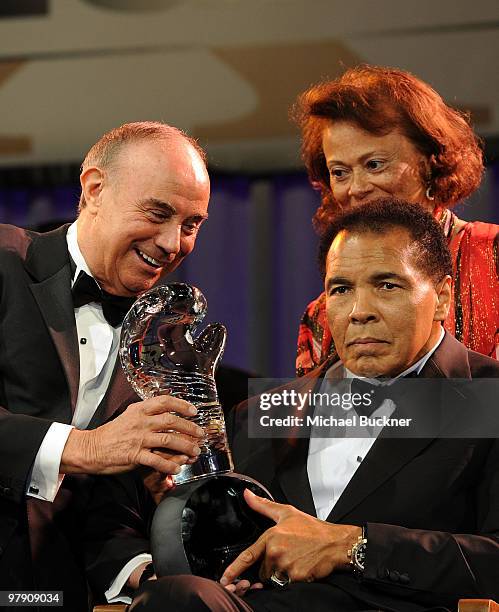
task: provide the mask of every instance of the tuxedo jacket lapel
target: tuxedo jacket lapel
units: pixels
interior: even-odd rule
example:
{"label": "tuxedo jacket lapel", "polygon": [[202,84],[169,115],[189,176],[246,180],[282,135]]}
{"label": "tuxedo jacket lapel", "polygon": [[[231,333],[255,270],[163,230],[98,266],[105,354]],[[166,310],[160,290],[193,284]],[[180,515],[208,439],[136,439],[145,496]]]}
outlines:
{"label": "tuxedo jacket lapel", "polygon": [[61,362],[70,391],[71,409],[74,414],[77,399],[79,380],[79,353],[74,310],[71,293],[71,274],[70,263],[66,240],[67,225],[52,232],[36,235],[27,252],[26,267],[34,280],[30,287],[55,346]]}
{"label": "tuxedo jacket lapel", "polygon": [[141,400],[133,391],[124,374],[118,354],[114,367],[110,382],[106,392],[91,420],[88,426],[89,429],[93,429],[109,419],[114,415],[120,414],[129,404]]}
{"label": "tuxedo jacket lapel", "polygon": [[403,439],[405,438],[393,439],[379,437],[374,443],[328,516],[327,520],[331,522],[339,522],[357,506],[401,469],[433,441],[427,438]]}
{"label": "tuxedo jacket lapel", "polygon": [[60,359],[70,391],[71,407],[73,414],[76,407],[79,379],[79,355],[74,311],[71,296],[67,289],[71,281],[69,265],[64,267],[53,276],[40,283],[33,283],[30,288],[37,302]]}
{"label": "tuxedo jacket lapel", "polygon": [[291,505],[299,507],[308,514],[316,517],[316,512],[307,472],[307,461],[309,442],[308,438],[295,438],[295,444],[287,450],[290,450],[278,473],[278,479],[282,490],[286,498]]}
{"label": "tuxedo jacket lapel", "polygon": [[[274,439],[274,450],[277,460],[276,464],[280,466],[277,475],[280,486],[286,498],[290,504],[302,508],[304,512],[316,517],[316,511],[308,477],[307,462],[310,438],[291,437],[285,440],[279,439]],[[327,361],[323,366],[299,379],[293,387],[297,392],[302,393],[314,392],[320,379],[331,365],[332,361]],[[304,417],[312,411],[313,407],[307,402],[302,411],[296,412],[296,416]]]}
{"label": "tuxedo jacket lapel", "polygon": [[448,333],[446,332],[444,337],[439,347],[430,358],[420,374],[420,378],[445,378],[468,379],[472,379],[468,355],[468,351],[465,346]]}

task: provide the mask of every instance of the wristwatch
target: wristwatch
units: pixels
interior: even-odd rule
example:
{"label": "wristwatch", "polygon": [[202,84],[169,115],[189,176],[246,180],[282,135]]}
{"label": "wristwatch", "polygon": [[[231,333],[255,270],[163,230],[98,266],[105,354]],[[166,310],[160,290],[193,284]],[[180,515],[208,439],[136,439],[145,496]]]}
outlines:
{"label": "wristwatch", "polygon": [[365,566],[365,562],[367,550],[367,535],[363,526],[362,529],[362,535],[359,536],[357,541],[352,545],[352,548],[347,551],[347,557],[348,555],[350,565],[353,567],[354,572],[362,574],[364,570]]}

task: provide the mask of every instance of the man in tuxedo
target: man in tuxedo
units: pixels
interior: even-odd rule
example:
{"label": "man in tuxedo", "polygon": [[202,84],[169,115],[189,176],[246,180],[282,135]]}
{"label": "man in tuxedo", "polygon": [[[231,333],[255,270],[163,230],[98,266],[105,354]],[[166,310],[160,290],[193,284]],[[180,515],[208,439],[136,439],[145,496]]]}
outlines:
{"label": "man in tuxedo", "polygon": [[[130,611],[211,610],[273,611],[288,610],[338,611],[456,609],[460,597],[499,597],[499,443],[494,439],[439,435],[398,438],[385,429],[373,437],[249,438],[248,419],[259,408],[259,397],[237,407],[227,423],[236,470],[260,481],[274,495],[275,503],[245,492],[247,504],[276,523],[227,568],[220,584],[195,576],[173,576],[154,580],[152,568],[146,566]],[[469,350],[442,330],[451,299],[452,262],[444,237],[433,217],[418,206],[389,198],[367,204],[339,216],[321,242],[321,257],[326,287],[328,321],[339,357],[287,387],[304,394],[330,382],[349,386],[369,384],[385,395],[372,416],[412,410],[423,398],[390,398],[387,389],[404,377],[448,379],[498,378],[499,363]],[[120,545],[129,555],[148,552],[148,526],[155,503],[135,473],[107,483],[97,498],[99,511],[91,517],[90,576],[109,584],[127,558],[114,565]],[[442,414],[457,417],[473,409],[450,384]],[[237,577],[258,562],[262,584],[252,585]],[[436,405],[434,417],[440,418],[438,401]]]}
{"label": "man in tuxedo", "polygon": [[122,318],[138,294],[152,287],[161,278],[174,270],[193,249],[200,226],[207,217],[209,182],[203,150],[180,130],[158,122],[128,123],[104,135],[90,150],[82,164],[79,215],[75,223],[42,235],[11,226],[0,226],[1,343],[0,366],[0,590],[63,590],[64,609],[73,612],[88,609],[86,584],[81,559],[78,527],[83,514],[89,474],[121,473],[139,466],[146,470],[156,469],[165,475],[178,473],[180,466],[200,454],[196,441],[204,432],[184,417],[195,415],[195,408],[182,400],[164,396],[141,401],[125,379],[117,358]]}

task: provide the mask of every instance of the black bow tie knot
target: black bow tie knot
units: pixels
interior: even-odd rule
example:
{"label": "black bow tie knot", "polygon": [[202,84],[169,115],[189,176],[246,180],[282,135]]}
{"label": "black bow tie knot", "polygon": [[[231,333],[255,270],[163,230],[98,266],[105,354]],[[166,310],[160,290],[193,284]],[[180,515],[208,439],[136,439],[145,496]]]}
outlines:
{"label": "black bow tie knot", "polygon": [[136,297],[127,297],[112,295],[102,290],[94,279],[83,271],[81,271],[78,276],[72,288],[73,304],[75,308],[94,302],[101,304],[104,316],[109,324],[114,327],[121,325],[125,316],[135,301]]}

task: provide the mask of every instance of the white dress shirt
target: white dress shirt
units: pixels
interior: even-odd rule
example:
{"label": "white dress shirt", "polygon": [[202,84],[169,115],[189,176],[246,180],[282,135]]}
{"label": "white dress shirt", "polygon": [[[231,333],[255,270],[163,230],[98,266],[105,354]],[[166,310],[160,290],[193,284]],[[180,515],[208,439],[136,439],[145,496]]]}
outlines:
{"label": "white dress shirt", "polygon": [[[31,480],[28,486],[27,495],[50,501],[54,500],[64,476],[59,473],[61,458],[67,439],[72,428],[85,429],[88,425],[108,387],[118,352],[121,327],[112,328],[103,317],[102,306],[96,303],[91,303],[74,309],[79,346],[80,374],[77,402],[71,425],[54,422],[48,430],[37,453],[31,475]],[[69,253],[76,265],[76,270],[72,281],[73,285],[81,269],[91,276],[91,273],[78,246],[77,233],[78,223],[77,221],[68,228],[67,241]]]}
{"label": "white dress shirt", "polygon": [[[327,438],[313,437],[312,430],[307,463],[307,471],[317,516],[320,520],[325,520],[352,478],[359,466],[366,456],[380,433],[380,429],[374,434],[366,428],[365,437],[353,438]],[[422,358],[395,378],[388,381],[383,380],[383,384],[392,384],[398,379],[414,372],[419,375],[423,367],[442,341],[445,333],[442,327],[439,340]],[[372,417],[390,416],[396,407],[392,399],[386,399],[373,413]],[[344,379],[335,382],[341,392],[349,392],[352,379],[358,377],[344,367]],[[343,367],[341,363],[336,363],[326,372],[320,392],[330,384],[331,376],[334,370],[339,367]],[[375,379],[361,378],[372,385],[377,385],[381,382]]]}

